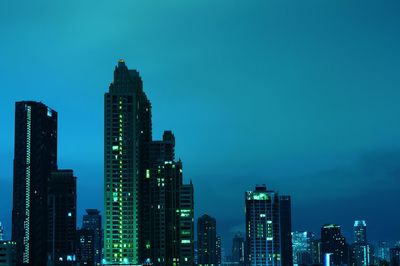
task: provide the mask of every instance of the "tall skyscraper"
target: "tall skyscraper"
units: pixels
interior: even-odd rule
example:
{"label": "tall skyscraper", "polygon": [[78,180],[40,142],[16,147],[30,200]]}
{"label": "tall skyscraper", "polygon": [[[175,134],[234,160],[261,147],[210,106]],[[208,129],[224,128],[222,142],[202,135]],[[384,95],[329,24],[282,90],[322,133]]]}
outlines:
{"label": "tall skyscraper", "polygon": [[346,243],[345,237],[341,233],[341,229],[339,225],[331,224],[325,224],[321,229],[321,261],[325,261],[324,260],[327,254],[331,254],[330,259],[332,265],[339,265],[348,264],[348,247]]}
{"label": "tall skyscraper", "polygon": [[162,140],[152,140],[151,104],[143,90],[143,84],[138,72],[127,68],[124,61],[120,60],[114,72],[114,79],[105,95],[105,150],[104,159],[105,195],[104,264],[129,264],[152,263],[157,266],[170,265],[193,265],[193,186],[183,184],[182,169],[182,161],[175,161],[175,137],[171,131],[165,131]]}
{"label": "tall skyscraper", "polygon": [[46,265],[47,257],[48,214],[47,209],[48,180],[51,178],[51,172],[57,169],[57,113],[42,103],[30,101],[16,102],[15,117],[15,135],[14,158],[13,197],[12,228],[12,240],[17,243],[16,250],[17,265]]}
{"label": "tall skyscraper", "polygon": [[367,243],[366,226],[366,222],[363,220],[356,220],[354,223],[354,243],[357,244],[365,244]]}
{"label": "tall skyscraper", "polygon": [[231,261],[237,263],[237,265],[242,266],[244,266],[245,260],[245,242],[243,237],[241,233],[239,231],[234,237],[232,243],[232,250]]}
{"label": "tall skyscraper", "polygon": [[[286,196],[280,196],[276,191],[267,190],[266,185],[256,186],[255,191],[247,191],[245,195],[246,209],[246,231],[247,259],[247,265],[251,266],[268,265],[288,265],[287,260],[291,261],[291,258],[287,258],[288,255],[293,256],[290,254],[282,249],[292,250],[291,236],[287,237],[287,231],[291,232],[290,203],[290,197]],[[282,254],[286,255],[283,258]]]}
{"label": "tall skyscraper", "polygon": [[74,261],[75,249],[76,227],[76,201],[77,197],[76,190],[76,178],[74,175],[72,170],[57,170],[52,172],[48,184],[48,257],[48,265],[69,265]]}
{"label": "tall skyscraper", "polygon": [[104,257],[104,264],[139,264],[140,260],[139,248],[140,242],[140,190],[143,180],[139,177],[143,175],[142,166],[146,157],[144,145],[151,140],[150,104],[144,92],[141,78],[136,70],[127,70],[124,60],[120,60],[114,72],[114,78],[105,97],[104,173],[105,181],[105,189],[104,193],[105,201]]}
{"label": "tall skyscraper", "polygon": [[82,224],[82,229],[87,230],[91,230],[93,234],[93,258],[90,260],[93,261],[94,265],[101,265],[102,249],[102,218],[100,214],[100,211],[96,209],[86,209],[86,213],[83,217]]}
{"label": "tall skyscraper", "polygon": [[367,241],[367,228],[365,220],[356,220],[354,223],[354,242],[351,247],[351,251],[350,264],[354,266],[367,266],[372,265],[373,253],[372,247]]}
{"label": "tall skyscraper", "polygon": [[213,266],[218,264],[217,251],[217,247],[216,224],[216,219],[206,214],[198,218],[197,229],[197,234],[198,256],[198,266]]}

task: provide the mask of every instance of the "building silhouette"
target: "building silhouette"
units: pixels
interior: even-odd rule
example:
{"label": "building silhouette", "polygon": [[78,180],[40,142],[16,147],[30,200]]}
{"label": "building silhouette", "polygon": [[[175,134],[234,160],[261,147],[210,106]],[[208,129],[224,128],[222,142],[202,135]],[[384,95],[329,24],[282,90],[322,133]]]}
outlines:
{"label": "building silhouette", "polygon": [[152,140],[151,104],[143,90],[142,79],[137,71],[128,69],[123,60],[119,60],[114,72],[114,78],[105,97],[105,137],[104,150],[105,202],[104,255],[103,264],[137,264],[144,263],[156,265],[193,265],[193,186],[183,184],[182,164],[181,160],[175,161],[175,137],[171,131],[165,131],[162,140]]}
{"label": "building silhouette", "polygon": [[244,266],[245,260],[245,243],[244,238],[240,232],[236,233],[232,241],[232,248],[231,261],[235,263],[240,266]]}
{"label": "building silhouette", "polygon": [[353,266],[366,266],[373,265],[373,249],[371,245],[367,241],[367,228],[365,220],[356,220],[354,223],[354,242],[351,247],[350,260],[350,264]]}
{"label": "building silhouette", "polygon": [[1,222],[0,223],[0,241],[3,241],[4,239],[4,229]]}
{"label": "building silhouette", "polygon": [[289,265],[287,261],[292,261],[291,227],[290,200],[290,196],[280,196],[276,191],[267,190],[265,185],[256,186],[255,191],[247,191],[245,194],[246,218],[246,235],[247,257],[247,265],[251,266],[266,265]]}
{"label": "building silhouette", "polygon": [[74,175],[72,170],[57,170],[52,172],[48,184],[48,256],[48,265],[71,265],[75,260],[76,216],[76,201],[77,197],[76,190],[76,178]]}
{"label": "building silhouette", "polygon": [[96,265],[95,262],[95,245],[94,247],[95,239],[95,234],[93,230],[89,229],[85,229],[81,228],[83,229],[78,229],[76,235],[76,260],[79,265],[83,265],[92,266]]}
{"label": "building silhouette", "polygon": [[16,243],[16,257],[17,265],[46,265],[47,260],[48,244],[47,238],[48,234],[48,211],[47,207],[48,181],[51,176],[51,172],[57,170],[57,113],[42,103],[30,101],[16,102],[15,111],[15,134],[14,157],[13,198],[12,225],[12,241]]}
{"label": "building silhouette", "polygon": [[217,265],[221,265],[222,263],[223,257],[222,250],[223,252],[222,247],[222,241],[221,236],[217,236],[216,239],[216,251],[217,261]]}
{"label": "building silhouette", "polygon": [[[102,249],[102,217],[100,214],[100,210],[94,209],[86,209],[86,214],[83,215],[82,224],[82,229],[84,230],[88,230],[92,231],[93,237],[92,243],[93,247],[93,258],[91,258],[91,262],[92,261],[94,265],[101,265]],[[85,235],[87,235],[87,233],[85,232],[81,232]]]}
{"label": "building silhouette", "polygon": [[217,247],[216,223],[216,219],[206,214],[205,214],[198,218],[197,227],[197,237],[198,259],[198,266],[213,266],[218,264]]}
{"label": "building silhouette", "polygon": [[345,237],[341,233],[341,227],[337,225],[333,224],[325,224],[321,229],[321,261],[324,261],[328,254],[332,254],[330,258],[331,265],[341,265],[348,264],[348,258],[349,252]]}
{"label": "building silhouette", "polygon": [[396,247],[390,248],[390,266],[400,266],[400,243],[399,243],[394,246]]}
{"label": "building silhouette", "polygon": [[16,262],[16,243],[11,241],[0,241],[0,266],[13,266],[17,265]]}

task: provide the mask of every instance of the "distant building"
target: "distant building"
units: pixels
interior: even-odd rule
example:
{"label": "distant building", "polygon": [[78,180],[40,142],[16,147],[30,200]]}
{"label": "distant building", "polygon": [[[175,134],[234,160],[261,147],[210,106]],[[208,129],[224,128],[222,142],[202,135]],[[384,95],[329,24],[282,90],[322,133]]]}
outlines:
{"label": "distant building", "polygon": [[95,234],[93,230],[89,229],[78,229],[76,235],[76,260],[79,266],[83,265],[92,266],[96,265],[95,260],[95,245],[94,247],[95,239]]}
{"label": "distant building", "polygon": [[221,236],[217,236],[216,241],[216,249],[217,261],[217,265],[220,266],[222,263],[222,243]]}
{"label": "distant building", "polygon": [[102,216],[100,215],[100,211],[96,209],[86,209],[86,213],[83,217],[82,224],[82,229],[89,230],[93,231],[93,257],[91,260],[96,266],[101,265],[102,249]]}
{"label": "distant building", "polygon": [[367,241],[367,226],[365,220],[356,220],[354,223],[354,242],[351,247],[350,260],[350,265],[355,266],[368,266],[373,264],[373,249],[371,245]]}
{"label": "distant building", "polygon": [[238,232],[234,237],[232,243],[232,249],[231,262],[234,262],[238,264],[236,265],[243,266],[244,266],[245,260],[245,243],[244,238],[240,232]]}
{"label": "distant building", "polygon": [[18,265],[46,265],[47,261],[48,243],[48,191],[48,182],[51,176],[51,172],[57,170],[57,113],[42,103],[29,101],[16,102],[15,109],[15,129],[13,195],[12,228],[12,241],[16,243],[16,256]]}
{"label": "distant building", "polygon": [[[349,252],[345,237],[341,233],[341,228],[339,225],[331,224],[325,224],[321,229],[321,262],[325,261],[328,256],[332,266],[333,265],[341,265],[348,264],[348,254]],[[329,257],[328,254],[332,254]]]}
{"label": "distant building", "polygon": [[179,198],[180,218],[179,225],[180,237],[179,247],[180,253],[180,266],[193,266],[194,262],[194,213],[194,190],[193,185],[190,181],[190,184],[183,184],[180,189],[180,200]]}
{"label": "distant building", "polygon": [[216,223],[216,219],[206,214],[198,218],[197,229],[198,258],[198,266],[213,266],[218,264],[217,249]]}
{"label": "distant building", "polygon": [[391,248],[390,249],[390,266],[400,266],[400,245],[396,245],[395,247]]}
{"label": "distant building", "polygon": [[76,201],[77,197],[76,192],[76,178],[74,175],[72,170],[58,170],[52,172],[48,184],[49,189],[48,192],[48,249],[48,265],[71,265],[75,260],[75,249],[76,227]]}
{"label": "distant building", "polygon": [[313,258],[313,254],[312,245],[315,237],[313,233],[305,231],[296,231],[292,233],[293,258],[293,265],[310,265],[314,264]]}
{"label": "distant building", "polygon": [[0,241],[3,241],[4,239],[4,231],[1,221],[0,223]]}
{"label": "distant building", "polygon": [[388,243],[385,241],[380,241],[378,244],[377,248],[375,250],[375,256],[379,263],[380,262],[389,262],[390,260],[390,249]]}
{"label": "distant building", "polygon": [[290,203],[290,196],[280,196],[276,191],[267,190],[266,185],[256,186],[255,191],[249,191],[245,193],[246,211],[246,235],[247,257],[247,265],[251,266],[268,265],[290,265],[292,258],[291,226]]}
{"label": "distant building", "polygon": [[15,242],[7,241],[0,241],[0,266],[16,266],[16,244]]}

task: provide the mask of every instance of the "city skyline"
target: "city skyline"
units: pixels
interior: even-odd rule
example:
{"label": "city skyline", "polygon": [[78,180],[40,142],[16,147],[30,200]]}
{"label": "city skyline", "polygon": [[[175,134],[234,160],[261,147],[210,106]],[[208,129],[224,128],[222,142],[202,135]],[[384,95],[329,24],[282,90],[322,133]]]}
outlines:
{"label": "city skyline", "polygon": [[[368,221],[369,239],[395,241],[400,232],[391,221],[382,228],[378,217],[398,216],[391,211],[399,200],[399,188],[395,186],[400,159],[400,128],[396,125],[398,89],[400,82],[397,73],[400,54],[392,44],[399,40],[394,36],[400,20],[394,16],[400,5],[392,1],[379,4],[368,1],[332,6],[330,11],[312,1],[300,7],[303,13],[286,24],[268,10],[277,10],[283,15],[282,7],[293,10],[281,4],[258,4],[259,11],[253,17],[235,22],[234,18],[257,8],[229,5],[225,13],[220,5],[215,11],[206,11],[211,4],[185,4],[186,9],[173,6],[167,9],[183,20],[192,23],[192,28],[180,27],[182,34],[166,30],[162,24],[171,16],[161,15],[161,7],[145,6],[146,10],[153,9],[161,18],[144,27],[148,19],[138,15],[139,26],[135,28],[132,19],[119,17],[113,27],[130,22],[141,40],[116,34],[116,43],[108,43],[103,39],[113,30],[107,28],[105,34],[96,35],[96,26],[81,16],[88,7],[76,11],[86,27],[81,30],[55,18],[55,26],[45,25],[45,29],[54,35],[59,26],[63,32],[92,33],[75,44],[73,34],[57,38],[48,44],[35,39],[32,56],[11,46],[20,39],[26,41],[33,37],[26,33],[7,40],[0,37],[10,54],[0,53],[6,60],[0,65],[4,74],[0,79],[3,85],[0,101],[2,128],[0,155],[3,163],[0,175],[0,200],[4,206],[0,214],[8,240],[11,230],[11,206],[14,102],[24,100],[41,101],[59,113],[59,164],[73,168],[78,178],[78,218],[89,208],[103,209],[102,195],[91,197],[82,196],[92,183],[96,192],[103,192],[102,134],[92,134],[103,128],[102,96],[111,78],[110,71],[117,60],[123,58],[143,75],[144,87],[154,105],[154,135],[158,140],[164,130],[173,130],[178,140],[176,153],[184,159],[185,177],[192,179],[196,189],[196,217],[207,213],[218,219],[225,248],[237,230],[244,232],[243,192],[261,183],[292,197],[293,229],[318,232],[322,223],[340,224],[347,238],[351,238],[353,221],[359,219]],[[37,8],[26,4],[35,11],[26,18],[10,19],[0,26],[6,32],[19,28],[18,19],[25,22],[33,21],[33,32],[43,36],[39,29],[48,18],[39,18]],[[159,36],[169,47],[159,47],[146,30],[157,33],[170,32],[172,37]],[[216,30],[208,32],[213,24],[207,21],[202,25],[193,8],[198,8],[218,26]],[[103,5],[88,17],[96,20],[105,15]],[[194,30],[214,41],[213,45],[200,41]],[[229,193],[218,189],[231,180],[235,180]],[[48,10],[70,17],[54,5],[47,4]],[[356,9],[361,7],[373,19],[371,24]],[[205,45],[206,52],[198,56],[186,46],[196,50]],[[311,2],[317,6],[310,10],[311,20],[304,20]],[[105,41],[86,55],[94,41]],[[270,44],[269,34],[284,46]],[[370,196],[376,193],[386,193],[382,200]],[[239,32],[250,41],[237,42]],[[291,37],[300,45],[295,48],[288,44]],[[358,33],[353,42],[345,42],[352,33]],[[16,8],[15,4],[3,4],[5,10]],[[234,22],[237,27],[229,32],[228,22]],[[364,57],[368,54],[374,64],[368,65]],[[312,24],[314,20],[322,21],[323,28]],[[181,25],[177,20],[171,20],[169,26]],[[49,56],[41,56],[44,51],[42,47],[49,49]],[[314,208],[320,209],[322,214],[313,216]],[[332,37],[323,33],[325,29],[336,34]],[[222,215],[217,211],[230,202]],[[101,58],[100,54],[109,50],[115,51]],[[254,29],[250,34],[242,32],[244,28]],[[305,23],[295,28],[296,19]],[[192,53],[188,59],[179,53],[183,49],[183,54]],[[342,22],[341,8],[347,9]],[[328,50],[339,59],[325,55]],[[62,58],[64,48],[70,58]],[[113,11],[122,12],[120,7],[113,7]],[[182,38],[182,46],[174,44]],[[339,217],[336,211],[345,208]],[[358,30],[361,21],[366,25]],[[310,195],[315,189],[322,192]],[[244,49],[246,56],[239,55]],[[128,2],[123,7],[132,7]],[[301,32],[307,41],[302,41]],[[275,51],[269,53],[265,47]]]}

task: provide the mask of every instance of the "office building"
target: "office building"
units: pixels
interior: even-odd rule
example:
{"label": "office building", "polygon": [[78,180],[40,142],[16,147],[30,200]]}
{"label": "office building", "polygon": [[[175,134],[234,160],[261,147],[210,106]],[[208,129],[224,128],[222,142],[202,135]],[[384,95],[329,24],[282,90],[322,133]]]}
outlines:
{"label": "office building", "polygon": [[400,266],[400,245],[396,245],[395,247],[391,248],[390,249],[390,266]]}
{"label": "office building", "polygon": [[367,228],[365,220],[356,220],[354,223],[354,242],[351,247],[350,260],[350,264],[354,266],[367,266],[372,265],[373,256],[373,252],[372,247],[367,241]]}
{"label": "office building", "polygon": [[216,219],[206,214],[198,218],[197,229],[197,234],[198,256],[198,266],[213,266],[218,264],[217,249],[216,223]]}
{"label": "office building", "polygon": [[236,233],[232,241],[232,247],[231,262],[237,263],[237,265],[242,266],[244,266],[245,260],[245,243],[243,235],[239,232],[237,233]]}
{"label": "office building", "polygon": [[314,234],[310,232],[304,231],[296,231],[292,233],[293,258],[293,265],[310,265],[314,264],[313,257],[313,255],[312,244],[314,240]]}
{"label": "office building", "polygon": [[95,262],[95,232],[91,229],[79,229],[76,233],[76,261],[79,265],[83,265],[92,266],[97,265]]}
{"label": "office building", "polygon": [[325,224],[321,229],[321,262],[326,261],[328,254],[332,254],[328,257],[330,258],[331,265],[341,265],[348,264],[348,256],[349,250],[345,238],[341,233],[341,227],[337,225],[333,224]]}
{"label": "office building", "polygon": [[74,175],[72,170],[57,170],[52,172],[48,184],[48,257],[48,265],[71,265],[75,260],[74,255],[75,255],[76,221],[76,201],[77,197],[76,192],[76,178]]}
{"label": "office building", "polygon": [[47,259],[48,212],[47,206],[48,181],[51,176],[51,172],[57,169],[57,113],[42,103],[30,101],[25,101],[21,102],[17,102],[15,108],[15,129],[14,162],[13,193],[12,230],[12,241],[16,243],[16,259],[18,265],[46,265]]}
{"label": "office building", "polygon": [[91,258],[91,261],[93,261],[94,265],[101,265],[102,249],[102,216],[100,215],[100,211],[96,209],[86,209],[86,213],[83,217],[82,224],[82,229],[89,230],[93,231],[93,238],[92,242],[93,246],[93,258]]}
{"label": "office building", "polygon": [[139,73],[135,70],[129,70],[125,64],[124,60],[120,60],[114,71],[114,78],[105,97],[105,128],[104,151],[105,201],[104,256],[102,263],[108,265],[151,263],[158,266],[167,265],[193,265],[194,256],[193,251],[193,186],[183,184],[182,169],[182,164],[181,160],[175,161],[175,137],[171,131],[165,131],[162,140],[152,140],[151,104],[143,90],[143,84]]}
{"label": "office building", "polygon": [[[267,189],[265,185],[257,185],[254,191],[247,191],[245,194],[246,218],[246,235],[247,257],[247,265],[251,266],[266,265],[287,265],[288,261],[292,261],[292,254],[286,251],[281,251],[284,249],[292,251],[291,234],[290,201],[290,197],[286,196],[280,196],[277,192]],[[286,257],[290,254],[290,258]]]}
{"label": "office building", "polygon": [[379,241],[377,248],[375,250],[375,256],[378,262],[380,263],[389,262],[390,260],[390,249],[388,244],[387,241]]}
{"label": "office building", "polygon": [[0,266],[16,266],[16,244],[15,242],[7,241],[0,241]]}
{"label": "office building", "polygon": [[216,241],[216,251],[217,261],[217,265],[220,266],[222,263],[222,257],[223,259],[222,254],[223,256],[222,251],[222,241],[221,236],[217,236]]}
{"label": "office building", "polygon": [[141,194],[140,187],[142,183],[143,168],[141,167],[146,157],[144,145],[151,140],[150,104],[144,92],[141,78],[136,70],[127,70],[124,60],[120,60],[114,71],[114,78],[105,97],[104,167],[105,187],[104,195],[105,201],[104,258],[103,264],[140,264],[139,246],[140,242],[140,212]]}

